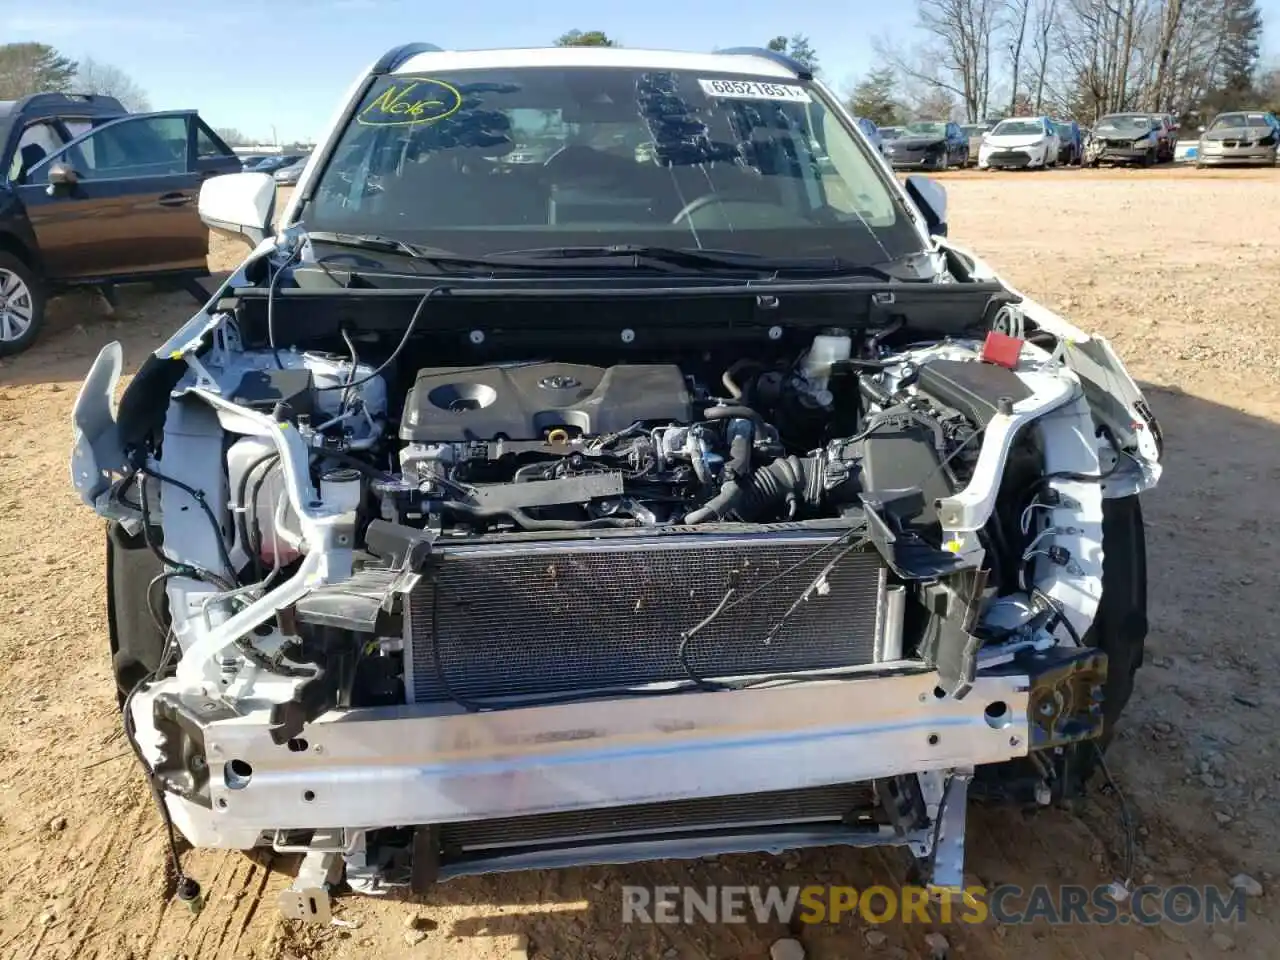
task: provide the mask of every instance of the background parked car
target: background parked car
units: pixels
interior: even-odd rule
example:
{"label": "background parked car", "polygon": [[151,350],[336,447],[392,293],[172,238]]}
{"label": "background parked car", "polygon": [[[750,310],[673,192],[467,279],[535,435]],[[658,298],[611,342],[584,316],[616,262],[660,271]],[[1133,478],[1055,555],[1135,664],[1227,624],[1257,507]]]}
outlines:
{"label": "background parked car", "polygon": [[885,153],[885,145],[878,128],[874,122],[867,118],[863,117],[854,117],[855,121],[861,131],[878,151],[883,156]]}
{"label": "background parked car", "polygon": [[241,155],[240,158],[243,171],[249,171],[268,156],[259,154],[257,155]]}
{"label": "background parked car", "polygon": [[981,147],[983,137],[991,128],[991,124],[979,123],[962,125],[961,131],[968,139],[969,155],[969,162],[976,163]]}
{"label": "background parked car", "polygon": [[1000,169],[1045,168],[1059,163],[1060,139],[1055,124],[1046,117],[1016,117],[1003,120],[984,136],[978,159],[978,169]]}
{"label": "background parked car", "polygon": [[892,126],[882,126],[878,127],[878,132],[881,138],[882,143],[887,145],[889,141],[899,139],[903,134],[905,129],[901,126]]}
{"label": "background parked car", "polygon": [[912,168],[945,169],[953,165],[965,165],[968,160],[968,141],[956,123],[948,121],[917,121],[905,125],[902,135],[887,144],[885,155],[895,169]]}
{"label": "background parked car", "polygon": [[1196,163],[1196,167],[1233,164],[1257,164],[1274,165],[1277,161],[1277,146],[1280,141],[1280,121],[1274,113],[1263,111],[1235,111],[1220,114],[1206,127],[1201,126]]}
{"label": "background parked car", "polygon": [[280,154],[266,157],[254,166],[250,168],[252,172],[260,172],[271,173],[280,168],[292,164],[303,157],[299,154]]}
{"label": "background parked car", "polygon": [[1130,113],[1118,113],[1104,116],[1097,123],[1086,153],[1086,162],[1094,168],[1103,163],[1140,163],[1147,166],[1154,165],[1165,152],[1172,156],[1168,129],[1148,114]]}
{"label": "background parked car", "polygon": [[119,102],[109,97],[48,93],[0,103],[0,354],[14,354],[31,347],[39,334],[48,294],[70,285],[98,285],[109,298],[114,283],[165,278],[198,288],[194,278],[207,275],[208,231],[199,217],[196,201],[201,182],[215,175],[240,171],[240,159],[192,110],[129,114]]}
{"label": "background parked car", "polygon": [[1160,114],[1153,114],[1151,118],[1157,141],[1157,162],[1170,162],[1175,158],[1177,137],[1175,122],[1170,115]]}
{"label": "background parked car", "polygon": [[1071,165],[1078,166],[1083,163],[1084,151],[1084,137],[1082,129],[1074,120],[1052,120],[1059,139],[1058,163],[1062,165]]}
{"label": "background parked car", "polygon": [[307,155],[299,158],[291,164],[279,167],[273,171],[273,178],[278,185],[296,185],[301,174],[311,156]]}

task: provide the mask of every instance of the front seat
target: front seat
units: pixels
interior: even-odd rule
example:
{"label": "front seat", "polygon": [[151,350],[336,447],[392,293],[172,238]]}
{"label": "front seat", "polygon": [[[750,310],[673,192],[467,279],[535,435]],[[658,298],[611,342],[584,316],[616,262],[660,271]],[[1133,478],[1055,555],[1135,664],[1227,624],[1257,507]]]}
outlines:
{"label": "front seat", "polygon": [[21,164],[18,174],[18,182],[23,182],[32,168],[48,156],[47,152],[40,144],[32,143],[22,147],[20,152]]}

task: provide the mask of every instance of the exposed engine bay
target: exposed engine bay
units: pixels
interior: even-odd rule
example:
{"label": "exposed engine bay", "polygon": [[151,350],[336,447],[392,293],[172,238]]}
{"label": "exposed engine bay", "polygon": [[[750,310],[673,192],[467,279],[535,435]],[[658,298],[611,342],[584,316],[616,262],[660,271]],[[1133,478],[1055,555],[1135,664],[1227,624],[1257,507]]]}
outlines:
{"label": "exposed engine bay", "polygon": [[[115,667],[127,722],[180,830],[199,845],[295,849],[300,830],[326,872],[340,866],[353,887],[368,889],[543,863],[602,831],[594,862],[701,851],[665,837],[670,829],[710,830],[715,850],[820,842],[870,830],[923,856],[937,850],[933,810],[961,809],[974,766],[997,770],[1036,795],[1066,789],[1074,747],[1096,738],[1132,688],[1132,655],[1095,630],[1104,591],[1104,524],[1158,476],[1158,433],[1133,436],[1145,408],[1104,345],[1068,357],[1063,341],[1015,323],[1005,334],[923,337],[899,316],[877,326],[760,328],[751,350],[702,340],[649,352],[586,347],[481,351],[484,335],[434,336],[435,348],[368,362],[349,333],[290,348],[267,348],[229,312],[211,318],[205,350],[139,373],[132,388],[144,396],[158,382],[169,407],[122,402],[117,438],[100,427],[119,351],[105,350],[81,394],[74,473],[81,495],[112,520]],[[315,877],[306,873],[288,914],[314,920]],[[820,778],[776,777],[806,749]],[[575,769],[570,779],[542,775],[553,754]],[[762,828],[756,801],[793,813]],[[1111,552],[1110,576],[1144,560]],[[956,870],[938,860],[935,879]]]}
{"label": "exposed engine bay", "polygon": [[[846,507],[861,506],[860,491],[925,487],[938,496],[967,485],[979,451],[971,441],[996,411],[1028,396],[1028,388],[1007,368],[948,358],[946,348],[928,348],[893,363],[852,360],[849,331],[821,333],[798,363],[740,360],[710,382],[673,364],[624,363],[606,367],[548,361],[421,369],[404,396],[397,439],[392,435],[387,382],[358,365],[339,406],[324,402],[314,386],[350,367],[338,356],[296,355],[287,369],[247,372],[235,397],[270,408],[297,425],[321,459],[360,455],[371,509],[384,519],[461,537],[510,532],[704,525],[724,522],[771,523],[841,516]],[[278,488],[271,485],[271,467],[252,476],[261,498],[247,500],[251,527],[264,532],[246,552],[268,550]],[[252,455],[234,444],[227,457],[232,490],[243,486]],[[325,475],[331,485],[350,474],[338,469]],[[241,442],[257,450],[257,439]]]}

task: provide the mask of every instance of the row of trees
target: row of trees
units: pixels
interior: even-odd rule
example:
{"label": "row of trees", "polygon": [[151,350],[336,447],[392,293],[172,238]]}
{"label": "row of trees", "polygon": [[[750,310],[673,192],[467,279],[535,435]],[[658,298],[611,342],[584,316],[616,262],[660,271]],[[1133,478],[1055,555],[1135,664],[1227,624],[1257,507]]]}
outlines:
{"label": "row of trees", "polygon": [[855,108],[884,123],[922,112],[977,121],[1011,113],[1068,115],[1088,124],[1105,113],[1135,110],[1172,113],[1187,118],[1248,106],[1280,107],[1280,70],[1260,71],[1259,57],[1263,21],[1257,0],[916,0],[918,41],[909,47],[883,40],[875,46],[884,66],[868,74],[853,93]]}
{"label": "row of trees", "polygon": [[[947,117],[974,122],[1007,115],[1044,114],[1073,117],[1089,125],[1105,113],[1133,110],[1172,113],[1188,119],[1242,106],[1280,109],[1280,69],[1261,70],[1259,60],[1263,22],[1258,0],[916,0],[917,41],[909,46],[883,40],[874,44],[881,64],[863,77],[850,96],[851,110],[882,125],[920,117]],[[767,48],[788,54],[820,73],[822,64],[808,36],[801,33],[769,39]],[[572,30],[557,39],[557,45],[617,46],[605,32]]]}
{"label": "row of trees", "polygon": [[38,92],[67,92],[101,94],[116,97],[130,110],[136,112],[150,110],[150,103],[146,92],[123,71],[116,67],[87,57],[76,62],[50,46],[39,42],[0,44],[0,100],[14,99]]}

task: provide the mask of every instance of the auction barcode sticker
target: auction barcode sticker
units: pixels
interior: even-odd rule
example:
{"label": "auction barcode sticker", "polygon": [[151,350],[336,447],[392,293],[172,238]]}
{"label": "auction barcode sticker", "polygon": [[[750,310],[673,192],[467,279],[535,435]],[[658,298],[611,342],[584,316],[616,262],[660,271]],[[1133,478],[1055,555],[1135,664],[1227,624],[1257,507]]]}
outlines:
{"label": "auction barcode sticker", "polygon": [[718,79],[699,79],[698,83],[705,94],[711,97],[756,100],[768,100],[807,103],[812,101],[807,89],[799,85],[757,81]]}

